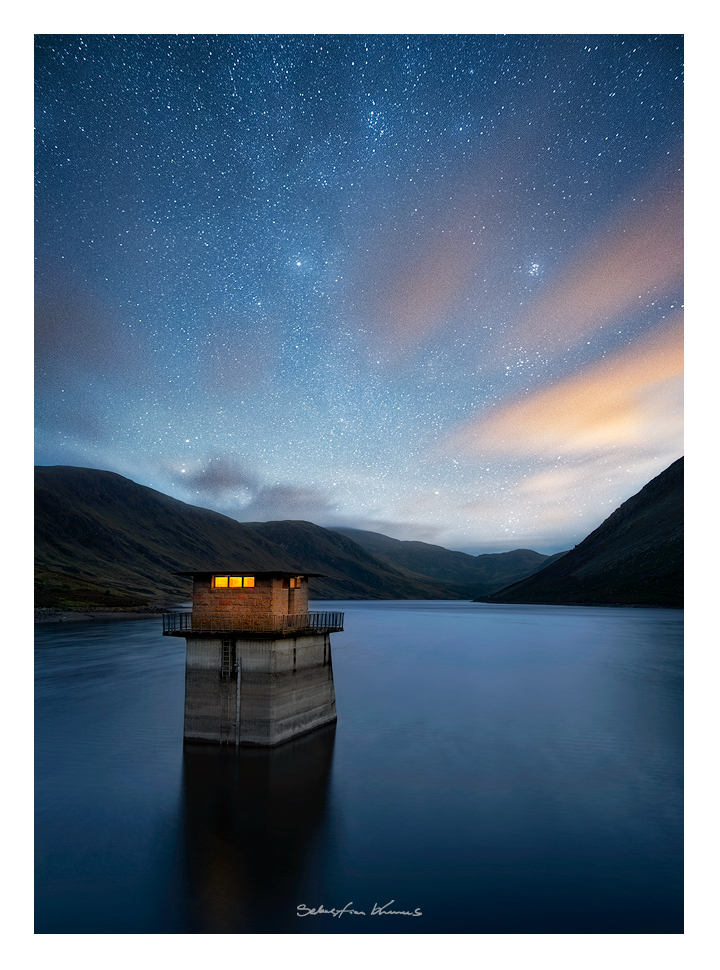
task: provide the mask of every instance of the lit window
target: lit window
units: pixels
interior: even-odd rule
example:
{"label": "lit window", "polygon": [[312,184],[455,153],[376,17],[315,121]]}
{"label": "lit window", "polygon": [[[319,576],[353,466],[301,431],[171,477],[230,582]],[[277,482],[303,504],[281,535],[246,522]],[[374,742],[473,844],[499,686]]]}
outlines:
{"label": "lit window", "polygon": [[296,577],[287,577],[283,578],[282,583],[283,588],[299,588],[301,585],[302,576],[298,576]]}
{"label": "lit window", "polygon": [[225,588],[229,587],[233,588],[242,587],[254,587],[255,583],[255,576],[241,576],[213,575],[213,588]]}

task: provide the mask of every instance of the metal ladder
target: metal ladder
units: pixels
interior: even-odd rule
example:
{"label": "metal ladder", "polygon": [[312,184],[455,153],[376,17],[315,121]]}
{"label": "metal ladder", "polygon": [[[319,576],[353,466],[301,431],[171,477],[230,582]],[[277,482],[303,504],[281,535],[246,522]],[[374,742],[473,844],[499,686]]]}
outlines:
{"label": "metal ladder", "polygon": [[230,677],[234,666],[233,661],[234,645],[232,641],[223,639],[221,647],[221,675],[224,679]]}
{"label": "metal ladder", "polygon": [[[224,639],[221,643],[220,720],[220,737],[221,743],[233,744],[238,745],[240,737],[241,659],[238,657],[235,642]],[[234,705],[231,700],[233,680],[235,683]]]}

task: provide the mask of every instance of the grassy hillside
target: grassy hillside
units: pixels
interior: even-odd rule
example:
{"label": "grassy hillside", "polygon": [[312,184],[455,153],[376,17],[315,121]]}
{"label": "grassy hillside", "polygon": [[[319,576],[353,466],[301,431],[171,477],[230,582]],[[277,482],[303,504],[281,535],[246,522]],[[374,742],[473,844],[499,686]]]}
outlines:
{"label": "grassy hillside", "polygon": [[459,592],[452,584],[425,578],[413,578],[384,561],[379,561],[347,537],[306,522],[241,523],[215,512],[191,506],[110,472],[68,466],[36,467],[35,516],[36,605],[67,609],[164,603],[190,597],[190,582],[173,574],[179,570],[241,568],[303,570],[328,574],[327,578],[311,580],[311,596],[318,598],[365,598],[382,599],[470,597],[473,593]]}
{"label": "grassy hillside", "polygon": [[351,539],[376,558],[402,569],[409,575],[450,583],[466,590],[469,598],[497,590],[540,569],[551,558],[533,551],[521,549],[503,553],[474,556],[462,552],[452,551],[436,545],[415,541],[402,541],[376,533],[355,529],[340,528],[333,530]]}

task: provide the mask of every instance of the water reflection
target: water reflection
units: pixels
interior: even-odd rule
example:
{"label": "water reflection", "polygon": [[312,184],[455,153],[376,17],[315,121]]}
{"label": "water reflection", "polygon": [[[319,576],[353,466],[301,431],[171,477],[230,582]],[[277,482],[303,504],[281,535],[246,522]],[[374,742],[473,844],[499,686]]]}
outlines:
{"label": "water reflection", "polygon": [[[587,608],[500,607],[466,604],[327,604],[351,617],[332,652],[340,721],[273,750],[183,745],[185,643],[163,635],[157,620],[56,625],[36,630],[36,933],[683,933],[682,811],[682,614],[677,611]],[[297,918],[297,905],[371,909],[392,899],[400,909],[422,908],[422,918]]]}
{"label": "water reflection", "polygon": [[334,723],[272,749],[241,748],[185,743],[183,780],[185,829],[187,932],[215,933],[278,932],[291,927],[294,931],[301,882],[306,880],[309,861],[322,842],[327,830],[328,783],[332,764],[336,727]]}

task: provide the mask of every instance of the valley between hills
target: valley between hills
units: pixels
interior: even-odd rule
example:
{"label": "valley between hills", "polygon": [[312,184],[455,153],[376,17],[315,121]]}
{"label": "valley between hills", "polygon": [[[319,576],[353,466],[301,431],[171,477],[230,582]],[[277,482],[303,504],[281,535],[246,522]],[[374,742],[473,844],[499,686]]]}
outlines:
{"label": "valley between hills", "polygon": [[190,580],[175,574],[182,570],[277,569],[323,573],[310,581],[312,599],[454,599],[501,603],[658,606],[683,607],[683,461],[682,457],[628,500],[573,550],[551,556],[525,549],[476,556],[421,542],[403,541],[364,530],[324,528],[304,521],[242,523],[213,511],[192,506],[108,471],[70,466],[36,466],[35,471],[35,606],[42,611],[159,610],[190,598]]}

